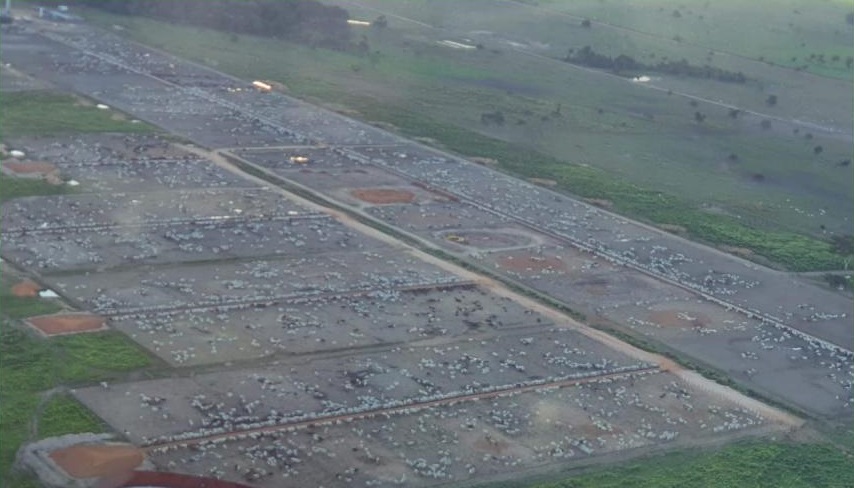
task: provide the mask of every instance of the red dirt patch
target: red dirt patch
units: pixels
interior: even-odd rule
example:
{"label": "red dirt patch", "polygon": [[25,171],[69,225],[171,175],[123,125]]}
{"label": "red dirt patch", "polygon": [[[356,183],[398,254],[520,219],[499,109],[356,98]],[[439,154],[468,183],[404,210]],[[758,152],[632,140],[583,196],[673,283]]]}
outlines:
{"label": "red dirt patch", "polygon": [[47,336],[85,332],[100,330],[106,328],[106,318],[95,315],[82,313],[76,314],[57,314],[32,317],[27,320],[29,324]]}
{"label": "red dirt patch", "polygon": [[5,169],[13,174],[25,176],[35,176],[44,175],[56,172],[58,170],[56,166],[50,163],[44,162],[28,162],[24,163],[20,162],[12,162],[8,161],[3,164]]}
{"label": "red dirt patch", "polygon": [[102,480],[95,488],[109,488],[120,487],[124,488],[152,486],[153,487],[176,488],[251,488],[249,485],[210,478],[173,473],[145,471],[134,471],[121,479],[107,480]]}
{"label": "red dirt patch", "polygon": [[670,310],[651,312],[648,317],[650,321],[654,322],[664,327],[705,327],[709,322],[709,318],[704,314],[693,312],[683,312]]}
{"label": "red dirt patch", "polygon": [[76,445],[51,452],[50,457],[56,464],[70,476],[77,479],[96,478],[111,476],[130,471],[141,465],[144,459],[144,453],[139,449],[132,446],[102,445]]}
{"label": "red dirt patch", "polygon": [[358,199],[368,203],[375,204],[412,203],[415,199],[415,195],[411,192],[403,190],[389,189],[359,189],[351,191],[351,195]]}
{"label": "red dirt patch", "polygon": [[12,294],[17,297],[38,297],[38,292],[42,289],[38,284],[30,280],[25,280],[21,282],[14,285],[11,289]]}
{"label": "red dirt patch", "polygon": [[547,270],[552,271],[562,271],[566,269],[565,263],[561,260],[554,257],[528,256],[505,256],[499,259],[498,264],[503,269],[520,273],[533,272],[538,272]]}

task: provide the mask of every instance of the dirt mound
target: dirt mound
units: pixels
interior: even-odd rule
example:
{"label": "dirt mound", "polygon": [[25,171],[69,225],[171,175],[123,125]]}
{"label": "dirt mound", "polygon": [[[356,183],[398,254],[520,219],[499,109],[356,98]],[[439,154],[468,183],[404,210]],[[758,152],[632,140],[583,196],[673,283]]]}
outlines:
{"label": "dirt mound", "polygon": [[557,181],[551,179],[537,178],[528,178],[528,181],[535,184],[542,186],[551,187],[553,187],[557,185]]}
{"label": "dirt mound", "polygon": [[649,320],[663,327],[705,327],[709,322],[709,318],[703,314],[695,312],[686,312],[670,310],[652,312],[648,315]]}
{"label": "dirt mound", "polygon": [[473,162],[479,164],[489,166],[497,166],[498,162],[496,159],[484,157],[469,157],[468,159]]}
{"label": "dirt mound", "polygon": [[74,313],[72,314],[60,314],[46,315],[30,318],[27,320],[29,324],[47,336],[85,332],[100,330],[106,328],[106,319],[100,316],[83,313]]}
{"label": "dirt mound", "polygon": [[742,247],[730,246],[724,245],[720,247],[722,251],[732,254],[739,257],[745,258],[749,258],[753,256],[754,252],[750,249]]}
{"label": "dirt mound", "polygon": [[613,208],[613,203],[612,201],[605,199],[589,198],[584,200],[595,206],[606,209],[609,209]]}
{"label": "dirt mound", "polygon": [[51,459],[71,477],[79,479],[105,477],[131,471],[142,464],[145,456],[141,450],[133,446],[103,445],[77,445],[50,452]]}
{"label": "dirt mound", "polygon": [[498,263],[500,267],[506,270],[520,273],[539,272],[548,270],[551,271],[562,271],[566,269],[565,263],[561,260],[554,257],[532,256],[505,256],[499,259]]}
{"label": "dirt mound", "polygon": [[360,200],[368,203],[377,204],[412,203],[415,199],[415,195],[411,192],[403,190],[389,189],[360,189],[351,191],[351,195]]}
{"label": "dirt mound", "polygon": [[680,235],[684,234],[688,231],[684,226],[673,224],[659,224],[658,227],[663,230],[669,232]]}
{"label": "dirt mound", "polygon": [[38,284],[30,280],[25,280],[21,282],[14,285],[11,289],[12,294],[17,297],[38,297],[38,292],[42,289]]}

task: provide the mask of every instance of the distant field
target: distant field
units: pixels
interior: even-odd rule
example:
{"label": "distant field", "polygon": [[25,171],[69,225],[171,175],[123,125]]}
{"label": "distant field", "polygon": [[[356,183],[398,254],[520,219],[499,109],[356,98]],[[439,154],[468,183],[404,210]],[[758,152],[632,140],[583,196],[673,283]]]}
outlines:
{"label": "distant field", "polygon": [[483,486],[493,488],[660,488],[666,487],[681,488],[760,488],[775,487],[798,488],[841,488],[854,486],[854,470],[851,457],[829,445],[821,444],[796,444],[781,442],[751,442],[726,447],[716,452],[691,451],[667,454],[642,460],[633,461],[624,465],[564,479],[560,481],[533,483],[499,483]]}
{"label": "distant field", "polygon": [[[806,70],[819,75],[851,80],[853,71],[846,66],[845,59],[853,54],[851,49],[854,26],[846,22],[846,14],[854,11],[851,1],[837,0],[818,2],[804,2],[800,0],[778,0],[774,2],[744,2],[737,0],[686,2],[675,0],[658,0],[642,3],[622,1],[575,0],[523,0],[524,3],[648,34],[650,39],[672,40],[677,37],[692,45],[774,63],[783,66],[796,67],[807,66]],[[823,54],[823,61],[816,57],[810,58],[811,54]]]}
{"label": "distant field", "polygon": [[[842,262],[820,238],[827,232],[851,233],[849,203],[854,193],[850,167],[837,164],[852,157],[848,142],[816,135],[810,140],[781,126],[762,131],[759,119],[731,118],[724,107],[692,107],[688,99],[632,86],[624,80],[566,68],[566,64],[504,51],[451,49],[437,44],[422,31],[395,28],[394,18],[389,28],[364,30],[374,55],[364,57],[246,36],[233,36],[142,19],[111,16],[92,11],[89,18],[103,25],[121,24],[130,37],[248,79],[270,79],[284,82],[293,94],[353,113],[364,120],[391,123],[407,135],[431,137],[463,155],[495,157],[509,172],[558,180],[560,187],[582,196],[610,200],[618,211],[645,220],[682,226],[690,236],[713,243],[749,248],[757,254],[796,270],[838,268]],[[503,125],[481,123],[481,115],[501,110],[505,120]],[[707,114],[702,124],[693,119],[697,110]],[[823,146],[820,155],[814,152],[815,145]]]}

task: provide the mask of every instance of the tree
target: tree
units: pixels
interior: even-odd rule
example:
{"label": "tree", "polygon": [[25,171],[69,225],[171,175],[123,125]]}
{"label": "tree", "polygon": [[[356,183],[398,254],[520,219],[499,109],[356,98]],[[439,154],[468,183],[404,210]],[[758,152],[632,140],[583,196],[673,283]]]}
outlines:
{"label": "tree", "polygon": [[581,26],[585,28],[591,28],[591,22],[589,19],[585,19],[581,21]]}
{"label": "tree", "polygon": [[733,119],[737,119],[740,113],[740,111],[739,109],[731,108],[728,113],[729,117]]}
{"label": "tree", "polygon": [[701,123],[705,121],[706,115],[702,114],[701,112],[697,111],[696,113],[695,111],[694,118],[696,123]]}
{"label": "tree", "polygon": [[767,130],[771,129],[772,125],[770,120],[766,119],[765,119],[761,121],[760,126],[762,129]]}
{"label": "tree", "polygon": [[823,147],[820,145],[818,145],[814,147],[814,154],[817,155],[821,154],[823,151]]}
{"label": "tree", "polygon": [[770,106],[775,106],[777,103],[778,99],[777,95],[771,95],[768,96],[766,100],[766,104]]}

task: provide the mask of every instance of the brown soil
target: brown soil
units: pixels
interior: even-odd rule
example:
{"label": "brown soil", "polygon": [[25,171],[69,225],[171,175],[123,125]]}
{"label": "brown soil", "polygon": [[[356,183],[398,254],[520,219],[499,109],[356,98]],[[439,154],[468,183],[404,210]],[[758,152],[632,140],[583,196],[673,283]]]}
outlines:
{"label": "brown soil", "polygon": [[686,228],[682,226],[674,224],[661,224],[657,226],[662,230],[676,234],[683,234],[687,232]]}
{"label": "brown soil", "polygon": [[611,209],[613,206],[613,202],[609,201],[611,200],[604,199],[588,198],[590,199],[585,199],[585,201],[595,206],[606,209]]}
{"label": "brown soil", "polygon": [[651,312],[648,316],[649,320],[658,324],[664,327],[705,327],[709,322],[709,318],[703,314],[695,312],[683,312],[670,310]]}
{"label": "brown soil", "polygon": [[50,174],[57,171],[57,167],[51,163],[43,162],[28,162],[24,163],[15,161],[6,161],[3,165],[9,173],[20,175],[29,175],[34,176]]}
{"label": "brown soil", "polygon": [[387,189],[360,189],[351,191],[352,196],[367,203],[378,204],[410,203],[415,200],[415,195],[411,192],[403,190]]}
{"label": "brown soil", "polygon": [[47,336],[85,332],[100,330],[106,328],[106,319],[100,316],[82,313],[76,313],[72,314],[57,314],[32,317],[27,320],[29,324]]}
{"label": "brown soil", "polygon": [[252,488],[244,484],[210,478],[173,473],[145,471],[134,471],[123,476],[101,479],[95,488],[114,488],[118,487],[125,488],[149,486],[153,487],[176,488]]}
{"label": "brown soil", "polygon": [[503,269],[520,273],[533,272],[538,272],[546,270],[559,271],[565,270],[566,266],[564,262],[554,257],[526,256],[505,256],[498,260],[499,266]]}
{"label": "brown soil", "polygon": [[725,245],[720,247],[722,251],[741,257],[746,258],[753,256],[754,252],[750,249],[742,247],[728,246]]}
{"label": "brown soil", "polygon": [[537,178],[528,178],[528,181],[535,184],[548,187],[553,187],[557,185],[557,181],[549,179]]}
{"label": "brown soil", "polygon": [[469,160],[475,163],[488,166],[494,166],[498,165],[498,161],[492,158],[482,157],[470,157]]}
{"label": "brown soil", "polygon": [[11,288],[12,294],[17,297],[38,297],[38,292],[42,289],[38,284],[30,280],[25,280],[19,283],[18,283]]}
{"label": "brown soil", "polygon": [[143,452],[137,448],[132,446],[104,445],[77,445],[50,452],[50,458],[71,477],[79,479],[105,477],[131,471],[142,464],[144,457]]}

